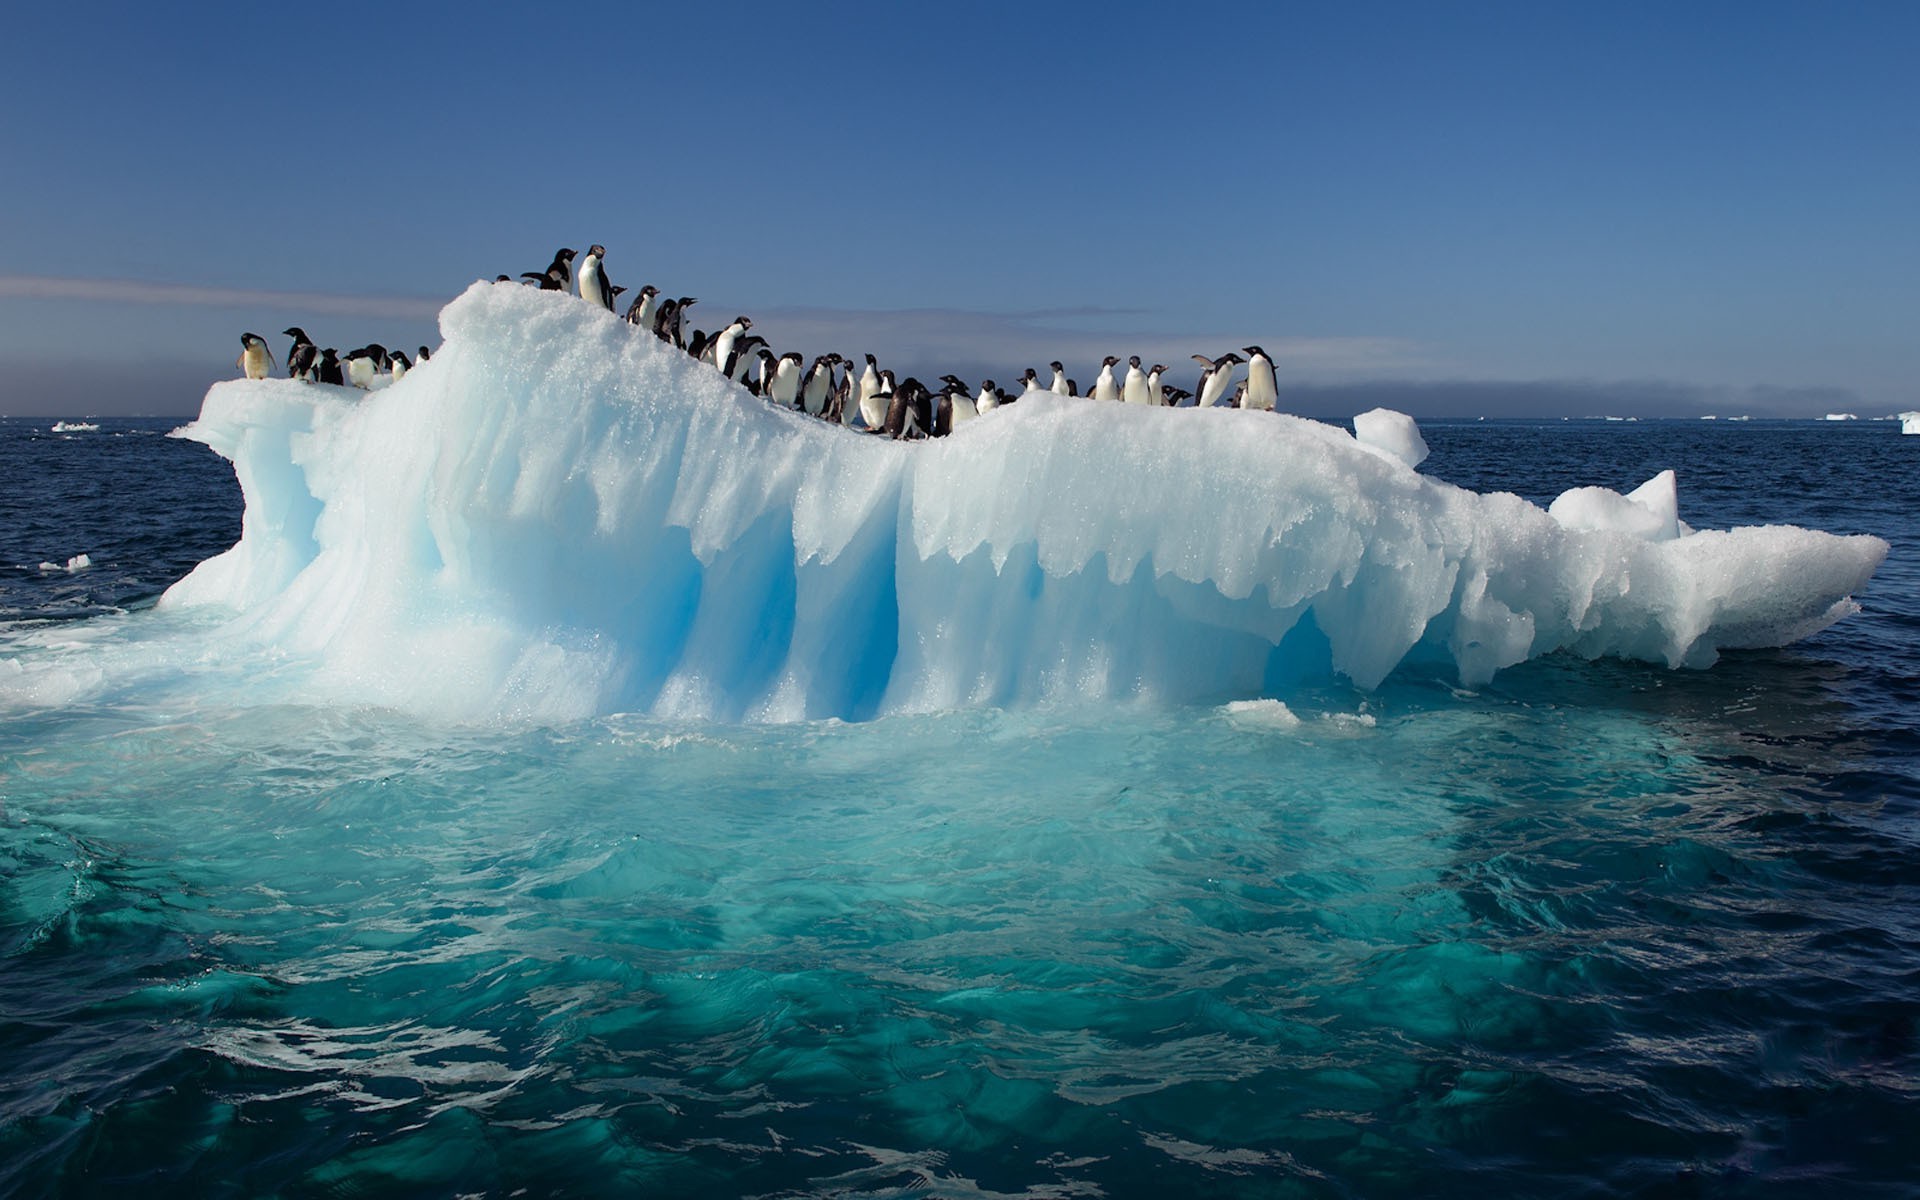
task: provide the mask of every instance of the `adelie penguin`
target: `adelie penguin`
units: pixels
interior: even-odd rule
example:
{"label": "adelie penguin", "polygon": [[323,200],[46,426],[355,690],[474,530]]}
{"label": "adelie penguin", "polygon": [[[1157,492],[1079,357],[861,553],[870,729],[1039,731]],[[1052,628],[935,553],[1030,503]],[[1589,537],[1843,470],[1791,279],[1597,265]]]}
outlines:
{"label": "adelie penguin", "polygon": [[282,332],[294,340],[289,351],[288,378],[311,381],[318,353],[317,348],[301,327],[290,327]]}
{"label": "adelie penguin", "polygon": [[625,320],[629,323],[651,332],[653,325],[653,319],[658,307],[659,291],[654,285],[645,285],[627,309],[625,315]]}
{"label": "adelie penguin", "polygon": [[370,344],[349,353],[344,363],[347,382],[352,386],[369,391],[377,375],[386,368],[388,361],[387,353],[384,347],[377,344]]}
{"label": "adelie penguin", "polygon": [[1234,381],[1234,367],[1243,361],[1236,353],[1230,352],[1217,360],[1210,359],[1203,355],[1197,354],[1190,356],[1204,368],[1195,389],[1198,407],[1215,406],[1228,396]]}
{"label": "adelie penguin", "polygon": [[328,347],[320,351],[319,360],[315,367],[316,381],[323,384],[344,385],[344,380],[342,368],[336,356],[336,348]]}
{"label": "adelie penguin", "polygon": [[570,248],[562,247],[556,253],[552,262],[544,272],[529,272],[521,274],[523,278],[535,281],[542,290],[568,290],[572,280],[571,266],[575,257],[575,251]]}
{"label": "adelie penguin", "polygon": [[1057,360],[1048,364],[1053,373],[1050,389],[1054,394],[1063,396],[1072,394],[1076,389],[1070,383],[1064,373],[1064,365]]}
{"label": "adelie penguin", "polygon": [[721,369],[723,374],[732,375],[734,364],[732,356],[737,342],[751,327],[752,321],[744,316],[737,316],[732,322],[714,336],[710,345],[711,353],[702,357],[710,357],[714,364]]}
{"label": "adelie penguin", "polygon": [[1129,357],[1129,367],[1121,388],[1121,397],[1125,402],[1133,404],[1153,404],[1157,397],[1156,382],[1141,367],[1141,359],[1137,354]]}
{"label": "adelie penguin", "polygon": [[610,282],[606,276],[604,265],[605,248],[596,243],[590,248],[579,269],[579,290],[582,297],[609,311],[613,309],[613,294]]}
{"label": "adelie penguin", "polygon": [[1277,401],[1277,385],[1272,360],[1260,346],[1249,346],[1244,348],[1247,354],[1248,374],[1242,407],[1269,411],[1273,410]]}
{"label": "adelie penguin", "polygon": [[800,391],[800,405],[805,412],[817,417],[825,414],[831,402],[835,388],[833,366],[839,357],[836,353],[816,357],[806,372]]}
{"label": "adelie penguin", "polygon": [[395,350],[389,353],[390,372],[393,382],[399,382],[411,368],[412,364],[404,352]]}
{"label": "adelie penguin", "polygon": [[803,356],[798,352],[788,352],[780,357],[773,366],[771,375],[765,387],[765,396],[773,403],[784,408],[798,408],[804,372],[802,368]]}
{"label": "adelie penguin", "polygon": [[885,423],[888,407],[885,401],[886,394],[892,391],[887,380],[878,369],[875,356],[870,353],[865,355],[866,366],[859,379],[857,395],[857,411],[865,429],[869,431],[879,431]]}
{"label": "adelie penguin", "polygon": [[242,370],[246,378],[252,380],[266,379],[277,365],[264,339],[255,333],[247,332],[241,335],[243,350],[236,363]]}
{"label": "adelie penguin", "polygon": [[1113,367],[1120,361],[1117,356],[1108,355],[1103,361],[1100,373],[1095,381],[1090,395],[1094,400],[1115,401],[1120,400],[1120,387],[1113,374]]}

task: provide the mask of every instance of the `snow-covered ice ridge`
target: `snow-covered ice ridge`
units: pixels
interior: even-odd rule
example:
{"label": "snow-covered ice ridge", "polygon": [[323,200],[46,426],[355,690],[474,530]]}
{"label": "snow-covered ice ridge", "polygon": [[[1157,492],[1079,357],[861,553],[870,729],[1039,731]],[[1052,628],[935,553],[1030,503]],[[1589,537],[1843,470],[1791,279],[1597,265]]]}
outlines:
{"label": "snow-covered ice ridge", "polygon": [[1212,700],[1282,695],[1293,682],[1335,671],[1372,688],[1405,660],[1450,662],[1465,684],[1556,649],[1702,667],[1723,648],[1785,645],[1844,617],[1888,549],[1881,539],[1778,527],[1692,532],[1680,521],[1670,473],[1630,495],[1577,488],[1547,511],[1509,494],[1478,495],[1415,472],[1424,447],[1411,420],[1385,412],[1361,421],[1365,443],[1336,426],[1258,411],[1146,408],[1034,393],[937,441],[908,444],[867,436],[769,405],[611,314],[561,294],[477,283],[442,312],[443,349],[391,387],[372,395],[281,380],[217,383],[184,433],[232,460],[246,501],[241,541],[172,587],[161,603],[222,613],[221,652],[269,649],[277,664],[304,663],[303,696],[395,705],[456,718],[568,719],[623,710],[722,720],[796,720],[1077,698]]}

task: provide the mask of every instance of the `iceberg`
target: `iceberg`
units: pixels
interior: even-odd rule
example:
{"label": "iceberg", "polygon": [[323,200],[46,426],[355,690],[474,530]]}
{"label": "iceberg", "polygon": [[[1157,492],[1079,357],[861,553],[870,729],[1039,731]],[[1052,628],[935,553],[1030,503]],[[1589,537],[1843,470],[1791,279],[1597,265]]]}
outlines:
{"label": "iceberg", "polygon": [[1680,522],[1671,474],[1625,497],[1590,489],[1554,515],[1512,494],[1476,494],[1415,471],[1425,445],[1410,419],[1370,413],[1354,434],[1321,422],[1261,411],[1149,408],[1033,393],[931,442],[893,442],[771,407],[712,370],[577,298],[507,284],[475,284],[441,312],[442,349],[377,394],[283,380],[220,382],[182,431],[232,461],[246,503],[240,540],[171,587],[160,606],[211,621],[208,656],[254,656],[303,698],[397,706],[457,720],[564,720],[620,712],[727,721],[794,721],[1089,698],[1221,703],[1281,697],[1302,680],[1340,676],[1371,689],[1404,663],[1426,663],[1471,687],[1524,660],[1558,651],[1705,667],[1725,648],[1784,646],[1845,616],[1888,550],[1883,540],[1783,527],[1691,531]]}
{"label": "iceberg", "polygon": [[1898,418],[1901,423],[1901,431],[1903,435],[1920,434],[1920,411],[1907,411],[1899,414]]}

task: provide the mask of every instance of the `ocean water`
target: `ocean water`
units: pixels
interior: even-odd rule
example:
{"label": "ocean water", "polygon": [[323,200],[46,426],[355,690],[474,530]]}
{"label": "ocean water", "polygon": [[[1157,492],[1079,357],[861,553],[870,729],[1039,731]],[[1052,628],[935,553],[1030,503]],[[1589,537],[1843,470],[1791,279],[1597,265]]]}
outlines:
{"label": "ocean water", "polygon": [[[1631,487],[1667,466],[1679,472],[1682,517],[1698,528],[1779,522],[1883,536],[1894,548],[1852,617],[1796,647],[1731,654],[1706,672],[1556,656],[1509,670],[1478,690],[1406,669],[1372,692],[1320,683],[1265,703],[1061,706],[779,726],[679,724],[629,717],[511,730],[437,727],[377,709],[225,706],[133,678],[62,707],[0,710],[0,1194],[244,1196],[669,1195],[710,1196],[1917,1196],[1920,1183],[1920,531],[1911,514],[1920,442],[1887,423],[1555,422],[1429,423],[1427,474],[1544,503],[1567,486]],[[72,436],[0,421],[0,665],[77,642],[129,646],[182,615],[150,609],[163,587],[238,536],[239,496],[227,464],[157,421],[111,421]]]}

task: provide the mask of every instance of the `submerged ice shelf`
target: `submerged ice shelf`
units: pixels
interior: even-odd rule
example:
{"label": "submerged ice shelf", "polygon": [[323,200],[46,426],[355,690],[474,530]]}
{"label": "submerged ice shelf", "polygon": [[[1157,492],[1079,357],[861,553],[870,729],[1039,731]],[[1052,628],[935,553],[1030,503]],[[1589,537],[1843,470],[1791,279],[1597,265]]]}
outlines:
{"label": "submerged ice shelf", "polygon": [[232,460],[245,500],[242,540],[171,588],[162,606],[220,615],[214,656],[266,653],[295,670],[303,696],[393,705],[458,719],[568,719],[623,710],[726,720],[794,720],[1067,698],[1230,699],[1282,694],[1291,681],[1336,672],[1370,688],[1406,659],[1445,660],[1470,685],[1526,658],[1561,650],[1699,667],[1725,648],[1784,645],[1842,618],[1887,551],[1880,539],[1778,527],[1692,532],[1679,519],[1671,474],[1629,495],[1579,488],[1547,511],[1510,494],[1479,495],[1418,474],[1419,431],[1394,413],[1361,422],[1363,441],[1332,425],[1262,412],[1147,408],[1033,394],[931,443],[891,443],[768,406],[700,364],[577,299],[511,285],[476,284],[441,313],[444,348],[393,386],[373,395],[281,380],[218,383],[184,433]]}

